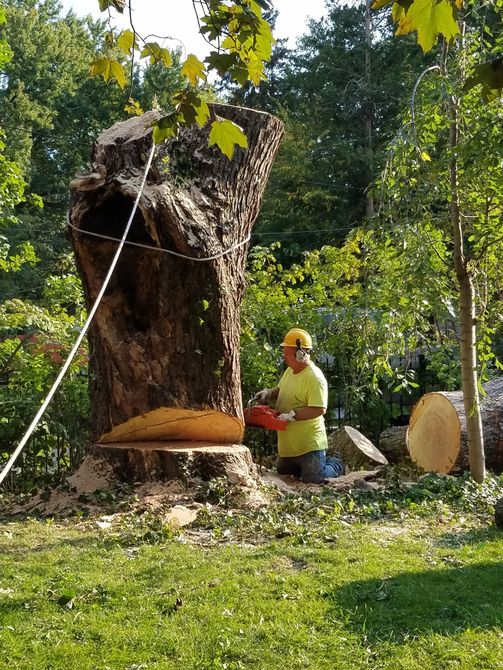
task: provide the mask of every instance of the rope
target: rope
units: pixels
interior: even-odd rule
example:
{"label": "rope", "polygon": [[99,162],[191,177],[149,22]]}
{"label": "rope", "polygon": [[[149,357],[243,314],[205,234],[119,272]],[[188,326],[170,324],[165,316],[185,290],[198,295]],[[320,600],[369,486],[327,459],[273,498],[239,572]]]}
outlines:
{"label": "rope", "polygon": [[128,234],[142,194],[144,189],[147,177],[153,158],[155,150],[155,145],[153,144],[148,158],[140,188],[124,232],[121,240],[101,289],[83,327],[79,334],[75,343],[57,378],[25,434],[0,474],[0,485],[7,475],[34,431],[50,402],[78,350],[96,312],[116,266],[123,248],[127,234]]}
{"label": "rope", "polygon": [[[215,260],[237,249],[250,241],[251,236],[250,234],[247,238],[227,249],[217,254],[205,257],[198,257],[188,256],[162,247],[158,247],[125,240],[125,244],[142,248],[170,254],[188,260],[199,262],[203,262]],[[81,234],[85,234],[100,238],[118,242],[122,241],[118,238],[101,234],[95,232],[84,230],[78,228],[70,222],[68,212],[67,213],[67,224],[72,228]]]}

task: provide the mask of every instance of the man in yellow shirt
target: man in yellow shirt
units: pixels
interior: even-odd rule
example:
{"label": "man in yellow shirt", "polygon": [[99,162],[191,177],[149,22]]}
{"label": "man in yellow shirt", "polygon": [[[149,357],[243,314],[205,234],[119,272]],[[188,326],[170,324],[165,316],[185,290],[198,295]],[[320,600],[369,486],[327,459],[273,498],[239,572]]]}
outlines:
{"label": "man in yellow shirt", "polygon": [[278,431],[278,450],[277,473],[299,476],[306,483],[321,483],[324,479],[337,477],[344,473],[344,466],[337,457],[326,459],[327,439],[323,416],[326,412],[328,401],[328,385],[322,371],[310,361],[310,352],[312,348],[312,338],[306,331],[299,328],[293,328],[285,336],[282,344],[284,361],[287,367],[278,385],[272,389],[265,389],[256,394],[256,398],[262,402],[270,400],[275,402],[275,409],[280,412],[280,418],[289,422],[286,431]]}

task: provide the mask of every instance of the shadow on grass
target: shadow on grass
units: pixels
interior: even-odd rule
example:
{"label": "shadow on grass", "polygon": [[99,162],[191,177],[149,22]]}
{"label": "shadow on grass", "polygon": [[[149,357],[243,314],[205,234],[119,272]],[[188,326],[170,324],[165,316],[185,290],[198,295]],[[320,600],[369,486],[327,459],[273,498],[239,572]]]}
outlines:
{"label": "shadow on grass", "polygon": [[445,533],[439,537],[436,543],[438,546],[453,547],[457,547],[469,545],[473,545],[496,541],[501,541],[503,538],[503,532],[494,526],[490,526],[485,528],[467,529]]}
{"label": "shadow on grass", "polygon": [[359,635],[365,635],[370,643],[388,640],[399,643],[424,633],[455,634],[467,629],[480,628],[489,629],[503,626],[503,565],[499,563],[473,565],[457,569],[444,569],[413,573],[406,573],[387,579],[354,581],[325,594],[333,606],[333,615],[344,621],[349,629]]}

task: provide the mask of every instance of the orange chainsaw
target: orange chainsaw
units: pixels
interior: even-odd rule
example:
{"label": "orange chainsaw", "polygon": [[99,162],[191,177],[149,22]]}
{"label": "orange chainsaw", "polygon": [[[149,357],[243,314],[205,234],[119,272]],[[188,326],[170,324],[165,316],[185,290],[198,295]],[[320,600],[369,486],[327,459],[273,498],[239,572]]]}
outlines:
{"label": "orange chainsaw", "polygon": [[271,430],[282,431],[286,430],[289,422],[284,420],[280,420],[277,418],[280,413],[267,405],[254,405],[252,404],[255,398],[251,398],[248,402],[246,409],[244,411],[244,417],[246,426],[258,427]]}

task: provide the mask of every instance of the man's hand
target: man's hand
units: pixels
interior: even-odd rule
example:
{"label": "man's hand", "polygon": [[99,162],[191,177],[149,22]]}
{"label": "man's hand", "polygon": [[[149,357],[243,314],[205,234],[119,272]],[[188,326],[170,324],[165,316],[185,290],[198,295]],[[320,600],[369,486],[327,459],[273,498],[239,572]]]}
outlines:
{"label": "man's hand", "polygon": [[272,389],[266,388],[255,394],[254,399],[260,402],[265,402],[271,397]]}
{"label": "man's hand", "polygon": [[276,419],[289,422],[293,422],[297,419],[295,419],[296,414],[294,409],[289,412],[280,414]]}

